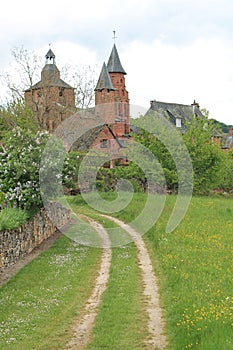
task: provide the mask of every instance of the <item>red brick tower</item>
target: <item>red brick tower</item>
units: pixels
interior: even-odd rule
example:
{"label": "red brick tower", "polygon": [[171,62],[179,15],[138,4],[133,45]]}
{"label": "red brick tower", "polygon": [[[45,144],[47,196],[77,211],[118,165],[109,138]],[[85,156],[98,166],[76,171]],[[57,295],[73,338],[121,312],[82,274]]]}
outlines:
{"label": "red brick tower", "polygon": [[74,88],[63,81],[60,77],[60,72],[57,67],[55,61],[55,55],[50,48],[45,57],[46,61],[45,65],[41,73],[41,80],[37,83],[25,91],[25,98],[26,106],[31,107],[38,122],[41,128],[45,129],[51,132],[65,119],[75,112],[75,101]]}
{"label": "red brick tower", "polygon": [[106,115],[106,122],[111,125],[113,131],[116,136],[119,137],[127,135],[130,133],[129,101],[128,94],[125,84],[125,77],[126,73],[123,68],[121,64],[117,50],[115,44],[114,45],[111,54],[109,58],[107,66],[104,64],[101,72],[100,77],[95,90],[95,102],[97,109],[102,107],[98,105],[105,104],[111,105],[105,108],[109,111],[105,113]]}

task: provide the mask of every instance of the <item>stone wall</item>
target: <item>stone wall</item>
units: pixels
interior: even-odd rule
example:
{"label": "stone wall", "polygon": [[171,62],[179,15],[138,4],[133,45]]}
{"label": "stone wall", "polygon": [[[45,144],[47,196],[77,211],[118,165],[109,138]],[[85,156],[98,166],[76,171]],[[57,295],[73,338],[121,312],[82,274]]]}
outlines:
{"label": "stone wall", "polygon": [[8,230],[4,230],[0,231],[0,272],[4,270],[8,266],[12,265],[22,258],[28,254],[34,249],[40,245],[43,241],[53,235],[57,229],[57,227],[61,227],[67,223],[70,219],[70,210],[63,207],[58,203],[51,203],[50,209],[53,213],[52,217],[56,217],[57,219],[55,224],[50,220],[45,210],[41,208],[40,212],[35,215],[33,219],[27,222],[16,229]]}

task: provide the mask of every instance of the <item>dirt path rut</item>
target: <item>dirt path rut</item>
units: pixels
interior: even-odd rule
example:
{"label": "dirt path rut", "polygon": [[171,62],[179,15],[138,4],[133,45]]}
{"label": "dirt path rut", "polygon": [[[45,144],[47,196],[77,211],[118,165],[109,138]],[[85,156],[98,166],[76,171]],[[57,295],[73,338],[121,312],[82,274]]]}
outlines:
{"label": "dirt path rut", "polygon": [[102,239],[103,245],[104,246],[103,251],[101,258],[100,270],[96,280],[95,286],[93,291],[85,306],[84,315],[81,320],[76,323],[73,328],[73,337],[70,341],[65,349],[66,350],[70,349],[75,350],[79,350],[84,349],[89,340],[92,329],[94,325],[95,318],[97,313],[97,308],[101,301],[101,297],[107,287],[107,283],[109,278],[109,274],[111,263],[112,252],[110,248],[111,244],[107,233],[105,229],[98,223],[91,219],[86,217],[91,226],[96,230]]}
{"label": "dirt path rut", "polygon": [[166,349],[167,343],[166,338],[164,334],[164,324],[162,316],[162,312],[159,301],[159,294],[157,280],[152,267],[149,254],[140,234],[138,233],[131,227],[118,219],[105,215],[101,215],[111,220],[128,232],[131,236],[137,248],[138,252],[138,256],[139,266],[141,270],[144,284],[144,293],[147,298],[147,310],[149,317],[148,328],[151,338],[147,343],[149,349],[156,349],[162,350]]}

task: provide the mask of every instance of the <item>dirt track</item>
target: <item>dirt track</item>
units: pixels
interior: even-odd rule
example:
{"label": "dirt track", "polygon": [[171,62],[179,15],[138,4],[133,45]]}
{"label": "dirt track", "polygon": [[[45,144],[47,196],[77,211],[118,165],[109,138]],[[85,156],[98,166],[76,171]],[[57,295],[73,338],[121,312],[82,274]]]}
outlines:
{"label": "dirt track", "polygon": [[84,315],[81,319],[74,322],[73,331],[73,337],[67,345],[66,350],[70,349],[75,350],[79,350],[84,349],[86,345],[89,341],[90,334],[94,325],[95,318],[97,314],[97,308],[100,304],[102,295],[107,287],[107,283],[109,278],[109,274],[111,263],[112,252],[110,248],[110,241],[107,233],[103,226],[91,219],[86,217],[86,218],[90,224],[95,229],[102,239],[103,246],[108,247],[103,249],[100,266],[98,277],[97,275],[95,286],[93,291],[85,306]]}
{"label": "dirt track", "polygon": [[[166,349],[167,340],[164,334],[164,323],[162,317],[162,311],[159,304],[159,294],[157,282],[151,263],[149,255],[142,237],[131,227],[118,219],[109,216],[103,215],[106,218],[113,221],[129,233],[138,250],[138,263],[141,270],[144,284],[144,293],[147,298],[147,305],[146,310],[149,316],[148,329],[151,337],[146,343],[148,349],[156,349],[162,350]],[[93,291],[85,306],[84,314],[80,320],[74,320],[73,335],[65,350],[80,350],[84,349],[89,340],[97,312],[97,308],[101,301],[101,297],[107,286],[108,281],[112,255],[108,235],[105,229],[98,223],[91,219],[86,217],[86,219],[98,233],[102,239],[104,248],[102,253],[100,267]],[[12,277],[24,266],[29,262],[38,256],[44,251],[50,248],[57,238],[61,236],[61,232],[56,232],[54,235],[45,241],[31,253],[14,265],[6,269],[0,276],[0,287]]]}
{"label": "dirt track", "polygon": [[149,345],[149,349],[153,349],[156,347],[160,350],[162,350],[166,348],[167,341],[164,332],[164,323],[162,317],[162,311],[160,307],[159,300],[159,294],[157,281],[151,264],[150,257],[144,242],[140,234],[138,233],[131,227],[118,219],[109,216],[101,215],[113,221],[118,225],[128,232],[131,236],[137,248],[138,252],[138,260],[139,266],[142,272],[142,276],[144,284],[144,294],[147,298],[147,311],[149,316],[148,329],[152,339],[146,343]]}

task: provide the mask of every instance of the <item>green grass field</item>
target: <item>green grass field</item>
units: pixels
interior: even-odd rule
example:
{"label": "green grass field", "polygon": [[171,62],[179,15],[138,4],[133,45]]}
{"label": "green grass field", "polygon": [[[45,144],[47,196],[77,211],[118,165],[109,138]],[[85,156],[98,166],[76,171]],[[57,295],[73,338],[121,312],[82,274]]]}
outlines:
{"label": "green grass field", "polygon": [[167,315],[167,330],[170,337],[170,349],[189,349],[212,350],[216,349],[227,350],[233,349],[233,216],[233,199],[207,198],[193,198],[188,213],[179,227],[172,234],[165,234],[164,230],[169,214],[169,208],[155,227],[145,237],[148,246],[152,253],[155,269],[160,276],[161,292],[164,305]]}
{"label": "green grass field", "polygon": [[[183,350],[187,349],[204,350],[233,350],[233,268],[233,198],[194,197],[186,216],[177,229],[171,233],[165,233],[165,228],[176,198],[169,196],[163,213],[158,221],[144,237],[159,283],[169,345],[168,350]],[[0,349],[45,349],[64,349],[64,345],[71,335],[71,324],[74,317],[83,311],[84,305],[90,294],[98,268],[101,250],[96,248],[81,247],[62,236],[49,251],[44,253],[24,268],[10,281],[0,289],[0,330],[1,334]],[[109,349],[133,350],[146,349],[142,339],[148,336],[146,329],[147,318],[143,311],[143,303],[141,278],[136,262],[136,249],[132,243],[123,248],[114,248],[108,287],[104,294],[88,349],[96,350]],[[141,211],[146,199],[145,194],[135,194],[132,202],[124,211],[112,214],[130,223]],[[80,196],[69,199],[75,210],[91,215],[97,220],[96,213],[85,204]],[[108,228],[113,224],[101,218],[100,222]],[[104,197],[112,200],[113,194],[105,194]]]}

